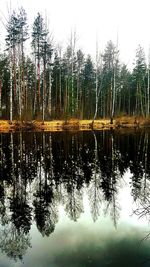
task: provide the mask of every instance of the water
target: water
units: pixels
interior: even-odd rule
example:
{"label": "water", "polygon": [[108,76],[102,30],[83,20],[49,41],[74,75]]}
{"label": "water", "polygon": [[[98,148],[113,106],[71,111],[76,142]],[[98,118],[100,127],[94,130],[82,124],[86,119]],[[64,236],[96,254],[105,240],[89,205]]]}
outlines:
{"label": "water", "polygon": [[150,266],[150,242],[149,238],[150,228],[149,224],[150,214],[150,134],[149,130],[127,130],[123,132],[113,131],[41,133],[19,133],[0,134],[0,267],[86,267],[102,267],[106,266],[117,267]]}

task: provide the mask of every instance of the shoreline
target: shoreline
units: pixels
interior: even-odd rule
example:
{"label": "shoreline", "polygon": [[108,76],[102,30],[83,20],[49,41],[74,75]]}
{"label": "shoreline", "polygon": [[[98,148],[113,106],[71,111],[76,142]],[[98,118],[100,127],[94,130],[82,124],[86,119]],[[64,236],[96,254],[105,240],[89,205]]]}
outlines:
{"label": "shoreline", "polygon": [[59,120],[45,121],[44,124],[40,121],[36,121],[26,122],[24,121],[22,122],[14,120],[11,124],[10,121],[6,120],[0,120],[0,132],[5,132],[26,131],[62,131],[66,130],[71,131],[76,131],[97,130],[107,130],[111,129],[130,128],[143,128],[150,127],[150,119],[143,118],[127,117],[119,117],[121,118],[116,118],[113,120],[113,124],[110,123],[110,119],[98,119],[94,121],[93,126],[92,124],[92,120],[86,120],[70,119],[66,121],[64,120]]}

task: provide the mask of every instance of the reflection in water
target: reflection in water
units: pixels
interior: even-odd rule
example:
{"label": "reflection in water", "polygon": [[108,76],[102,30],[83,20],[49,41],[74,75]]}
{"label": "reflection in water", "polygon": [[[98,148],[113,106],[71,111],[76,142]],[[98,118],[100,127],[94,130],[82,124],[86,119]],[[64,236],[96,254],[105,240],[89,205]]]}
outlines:
{"label": "reflection in water", "polygon": [[83,204],[83,198],[86,191],[88,197],[91,215],[95,223],[102,213],[109,214],[114,225],[116,228],[120,216],[121,206],[118,197],[118,193],[122,183],[124,174],[130,170],[132,175],[130,182],[132,197],[137,204],[134,213],[139,217],[147,216],[150,220],[150,166],[148,163],[150,160],[150,133],[146,131],[138,131],[134,133],[121,134],[114,131],[100,131],[98,132],[86,132],[70,133],[66,132],[52,133],[25,133],[25,132],[5,134],[0,133],[0,226],[0,248],[8,257],[16,259],[21,259],[31,245],[30,229],[32,225],[36,224],[37,229],[44,236],[48,236],[55,231],[55,227],[59,220],[59,209],[60,205],[64,207],[66,213],[72,221],[77,221],[84,211]]}

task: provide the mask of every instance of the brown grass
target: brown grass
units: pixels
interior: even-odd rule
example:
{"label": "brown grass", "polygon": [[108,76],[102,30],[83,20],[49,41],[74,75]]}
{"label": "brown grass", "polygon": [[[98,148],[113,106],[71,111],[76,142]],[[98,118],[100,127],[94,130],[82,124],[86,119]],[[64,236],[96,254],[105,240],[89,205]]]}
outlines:
{"label": "brown grass", "polygon": [[92,120],[86,120],[70,119],[66,121],[62,120],[45,121],[44,124],[41,122],[37,121],[25,122],[13,121],[12,124],[8,121],[4,120],[0,120],[0,132],[5,132],[21,130],[34,131],[52,131],[73,130],[91,130],[89,129],[97,130],[115,128],[121,128],[146,127],[150,126],[150,118],[144,119],[142,118],[122,116],[117,118],[113,121],[113,124],[110,124],[110,119],[105,119],[95,120],[92,126]]}

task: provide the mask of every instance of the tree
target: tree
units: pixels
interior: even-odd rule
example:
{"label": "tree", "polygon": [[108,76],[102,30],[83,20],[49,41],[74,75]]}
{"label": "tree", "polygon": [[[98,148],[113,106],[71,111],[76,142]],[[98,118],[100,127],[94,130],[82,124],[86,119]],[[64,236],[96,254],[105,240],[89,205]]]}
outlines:
{"label": "tree", "polygon": [[31,121],[34,116],[34,87],[35,83],[36,67],[32,61],[30,57],[26,57],[24,64],[25,77],[26,91],[26,108],[25,112],[26,112],[25,116],[27,120]]}
{"label": "tree", "polygon": [[[53,51],[52,48],[50,41],[47,38],[47,32],[44,37],[44,40],[42,41],[41,48],[41,55],[43,62],[43,94],[42,101],[43,99],[42,104],[42,120],[44,124],[45,117],[45,113],[46,99],[46,85],[47,87],[46,80],[46,74],[48,65],[49,63],[49,67],[51,63],[52,51]],[[50,76],[49,78],[49,83],[51,83]],[[50,90],[49,89],[49,94],[51,94]],[[50,69],[49,71],[51,71]],[[49,86],[51,86],[50,84]]]}
{"label": "tree", "polygon": [[147,111],[146,114],[148,118],[149,116],[150,102],[150,91],[149,93],[150,87],[150,49],[149,47],[148,61],[147,76]]}
{"label": "tree", "polygon": [[[16,48],[18,36],[18,21],[17,16],[15,12],[13,12],[10,16],[6,26],[7,31],[6,42],[7,48],[8,46],[10,65],[10,120],[12,123],[13,111],[13,97],[14,95],[14,100],[16,100],[16,89],[17,85],[16,76]],[[14,91],[13,89],[14,87]]]}
{"label": "tree", "polygon": [[128,70],[126,65],[124,64],[120,66],[120,72],[118,81],[118,85],[116,91],[116,107],[115,107],[117,116],[118,115],[123,114],[127,114],[131,115],[133,111],[134,107],[134,97],[132,87],[132,76],[130,71]]}
{"label": "tree", "polygon": [[133,70],[133,76],[135,83],[136,88],[135,89],[135,101],[136,99],[135,108],[135,112],[136,114],[144,116],[146,111],[146,102],[147,98],[146,91],[146,69],[145,54],[143,48],[139,45],[136,51],[135,66]]}
{"label": "tree", "polygon": [[25,84],[25,64],[24,47],[24,43],[28,38],[28,30],[27,19],[27,15],[24,9],[22,7],[19,11],[18,20],[18,46],[19,64],[18,68],[19,86],[19,113],[20,121],[22,118],[22,109],[24,106],[25,116],[26,117],[27,115],[27,88]]}
{"label": "tree", "polygon": [[[37,109],[38,113],[40,111],[41,97],[40,79],[41,70],[40,65],[41,67],[41,49],[44,39],[44,38],[47,34],[45,31],[44,26],[43,19],[40,13],[38,13],[36,18],[35,19],[33,24],[32,35],[32,45],[33,51],[35,58],[35,62],[37,74],[37,83],[35,77],[35,94],[34,107],[36,110],[36,106],[37,104]],[[37,86],[37,90],[36,92],[36,88]],[[35,113],[35,110],[34,111]]]}
{"label": "tree", "polygon": [[77,93],[76,108],[78,116],[80,113],[81,115],[82,103],[82,93],[83,95],[82,88],[82,75],[84,64],[84,56],[83,51],[79,49],[77,52],[76,59],[77,57]]}
{"label": "tree", "polygon": [[53,99],[53,105],[55,108],[55,116],[58,118],[60,115],[60,89],[61,87],[61,92],[62,92],[60,76],[60,72],[61,66],[60,58],[58,54],[58,52],[56,49],[55,53],[53,65],[53,69],[52,80],[53,80],[52,84],[52,88],[53,94],[52,93]]}
{"label": "tree", "polygon": [[[35,92],[34,109],[34,113],[36,113],[36,103],[37,105],[37,112],[41,113],[40,112],[41,103],[42,105],[42,118],[43,124],[45,119],[46,99],[46,95],[47,81],[46,76],[48,68],[49,66],[49,70],[50,74],[48,80],[49,78],[49,88],[48,95],[49,93],[48,102],[48,108],[51,114],[51,85],[51,64],[52,50],[53,52],[51,41],[49,37],[48,36],[48,30],[46,25],[43,20],[42,16],[38,12],[37,16],[34,21],[32,33],[32,46],[35,57],[35,63],[37,70],[37,78],[35,78]],[[43,76],[42,83],[42,91],[41,88],[41,72]],[[42,66],[43,67],[43,71],[41,71]],[[42,92],[42,99],[41,96],[41,90]],[[37,88],[37,93],[36,90],[36,86]]]}
{"label": "tree", "polygon": [[[25,96],[26,94],[25,90],[24,59],[24,43],[27,39],[28,37],[27,24],[27,16],[25,10],[21,7],[18,14],[14,11],[13,12],[10,16],[6,26],[7,31],[6,42],[9,53],[10,67],[10,119],[12,122],[12,113],[14,109],[14,114],[19,115],[20,121],[22,118],[22,104],[26,105],[22,102],[22,94]],[[14,103],[14,107],[13,109],[13,105]],[[26,99],[25,97],[23,98]]]}
{"label": "tree", "polygon": [[98,111],[98,107],[100,92],[101,94],[102,84],[103,79],[102,72],[102,65],[101,56],[98,51],[98,43],[96,43],[96,60],[95,77],[95,111],[94,116],[92,122],[92,126],[93,128],[94,119],[95,121]]}
{"label": "tree", "polygon": [[116,94],[116,80],[118,60],[118,50],[112,42],[113,41],[109,41],[104,52],[103,59],[103,92],[104,102],[103,100],[104,106],[104,117],[109,116],[111,120],[111,124],[112,123],[114,115],[115,100]]}
{"label": "tree", "polygon": [[83,77],[82,86],[83,92],[82,103],[82,107],[83,117],[85,118],[89,118],[93,117],[93,104],[94,100],[95,82],[95,75],[93,63],[90,55],[88,55],[84,65],[83,72]]}
{"label": "tree", "polygon": [[[0,54],[0,117],[4,116],[6,117],[7,115],[6,107],[6,103],[8,103],[8,98],[9,78],[9,59],[7,55],[5,54]],[[3,107],[5,107],[5,115],[4,115],[3,111]],[[9,106],[8,104],[7,107]]]}

